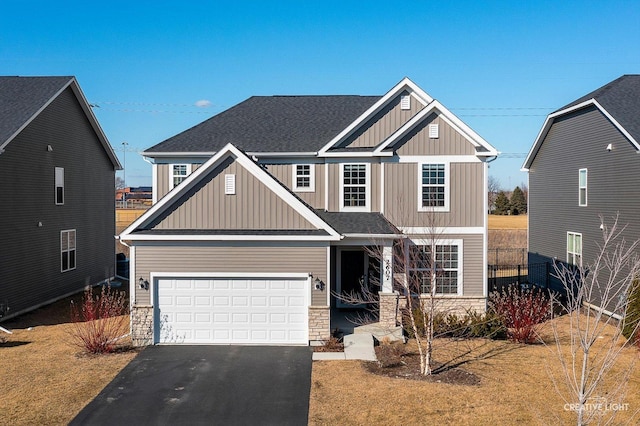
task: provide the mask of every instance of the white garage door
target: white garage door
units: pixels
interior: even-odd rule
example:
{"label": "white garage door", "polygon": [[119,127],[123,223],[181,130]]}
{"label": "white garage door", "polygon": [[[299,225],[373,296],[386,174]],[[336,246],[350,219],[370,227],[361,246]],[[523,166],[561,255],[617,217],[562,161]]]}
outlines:
{"label": "white garage door", "polygon": [[206,279],[170,278],[160,278],[156,280],[156,342],[165,343],[208,344],[308,344],[308,323],[307,278],[223,278]]}

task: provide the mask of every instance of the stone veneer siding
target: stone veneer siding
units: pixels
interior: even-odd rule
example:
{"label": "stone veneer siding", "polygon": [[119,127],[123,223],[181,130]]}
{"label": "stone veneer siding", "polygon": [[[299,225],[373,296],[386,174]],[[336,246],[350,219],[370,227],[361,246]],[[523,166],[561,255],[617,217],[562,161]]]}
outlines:
{"label": "stone veneer siding", "polygon": [[[464,315],[469,310],[481,313],[486,312],[487,304],[487,299],[484,297],[436,297],[436,310],[439,311],[457,315]],[[405,296],[400,296],[398,292],[392,293],[379,293],[379,325],[382,327],[394,327],[402,323],[401,309],[406,306]],[[423,295],[422,298],[425,299],[429,297]]]}
{"label": "stone veneer siding", "polygon": [[153,344],[154,327],[153,320],[153,307],[146,305],[140,305],[131,307],[131,328],[132,344],[135,346],[143,346]]}
{"label": "stone veneer siding", "polygon": [[328,340],[330,337],[330,307],[326,306],[310,306],[308,311],[309,313],[309,340],[319,342]]}

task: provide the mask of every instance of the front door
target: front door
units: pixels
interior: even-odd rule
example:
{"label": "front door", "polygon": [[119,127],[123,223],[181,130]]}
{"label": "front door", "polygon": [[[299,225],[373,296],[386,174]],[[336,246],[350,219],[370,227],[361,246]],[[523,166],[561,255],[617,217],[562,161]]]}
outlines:
{"label": "front door", "polygon": [[[375,266],[376,259],[371,257],[362,249],[343,249],[339,251],[340,263],[337,291],[340,295],[351,294],[361,295],[363,287],[373,292],[377,298],[377,290],[371,286],[379,280],[371,280],[376,271]],[[364,305],[356,305],[349,303],[338,296],[336,306],[342,308],[364,307]]]}

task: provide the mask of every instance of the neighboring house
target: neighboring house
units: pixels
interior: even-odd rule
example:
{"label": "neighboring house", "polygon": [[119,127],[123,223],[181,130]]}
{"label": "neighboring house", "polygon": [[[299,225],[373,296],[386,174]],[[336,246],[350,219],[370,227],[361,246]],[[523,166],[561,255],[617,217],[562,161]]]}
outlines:
{"label": "neighboring house", "polygon": [[[625,75],[557,110],[548,116],[525,161],[523,167],[529,174],[529,264],[558,261],[585,267],[593,262],[603,241],[601,228],[602,222],[610,226],[619,212],[619,226],[625,226],[624,237],[629,243],[640,238],[640,185],[638,185],[640,140],[640,75]],[[561,283],[551,276],[551,287],[561,290]]]}
{"label": "neighboring house", "polygon": [[117,189],[115,193],[115,199],[117,207],[127,208],[127,207],[152,205],[153,192],[152,187],[143,186],[141,187],[129,187]]}
{"label": "neighboring house", "polygon": [[0,77],[0,181],[4,182],[0,196],[0,239],[4,247],[0,251],[0,317],[6,319],[82,290],[86,286],[109,280],[115,273],[115,225],[114,190],[115,170],[122,168],[74,77]]}
{"label": "neighboring house", "polygon": [[[136,343],[163,342],[277,344],[305,344],[330,338],[330,308],[345,306],[331,295],[377,283],[380,300],[380,320],[383,325],[395,326],[398,299],[393,282],[393,242],[406,234],[423,254],[431,250],[429,236],[439,233],[435,252],[448,261],[438,277],[438,295],[455,308],[486,310],[487,200],[487,161],[497,155],[496,150],[443,106],[406,78],[383,96],[255,96],[143,152],[153,163],[154,206],[119,236],[131,247],[132,307],[133,336]],[[382,258],[370,257],[365,247],[381,246]],[[425,269],[414,272],[429,275]]]}

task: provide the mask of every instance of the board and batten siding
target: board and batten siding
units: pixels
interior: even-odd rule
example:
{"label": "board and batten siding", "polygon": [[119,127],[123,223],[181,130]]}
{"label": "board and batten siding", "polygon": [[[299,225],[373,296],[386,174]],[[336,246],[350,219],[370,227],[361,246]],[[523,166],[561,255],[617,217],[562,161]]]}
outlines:
{"label": "board and batten siding", "polygon": [[338,146],[340,147],[357,148],[370,147],[374,147],[378,145],[413,117],[418,112],[425,106],[412,95],[410,109],[406,110],[401,109],[401,97],[409,94],[406,90],[404,92],[392,100],[389,104],[360,127],[360,129]]}
{"label": "board and batten siding", "polygon": [[449,189],[450,205],[449,212],[418,212],[418,202],[419,190],[418,186],[419,164],[415,163],[385,163],[385,202],[384,215],[397,226],[407,226],[418,227],[431,226],[435,220],[435,226],[444,227],[477,227],[484,226],[485,207],[484,202],[484,163],[479,162],[469,163],[462,163],[450,162],[450,185]]}
{"label": "board and batten siding", "polygon": [[[201,179],[203,183],[176,201],[176,207],[155,222],[155,229],[316,229],[312,224],[257,178],[236,161],[229,159]],[[235,195],[225,194],[225,178],[227,174],[235,175]]]}
{"label": "board and batten siding", "polygon": [[370,164],[369,194],[370,198],[370,212],[380,212],[380,206],[381,164],[377,162],[364,161],[360,159],[355,158],[352,160],[345,160],[341,163],[328,163],[329,177],[328,182],[329,188],[333,188],[329,192],[329,202],[328,211],[332,211],[336,212],[341,210],[340,202],[341,196],[341,189],[340,185],[341,179],[341,164]]}
{"label": "board and batten siding", "polygon": [[[115,272],[115,169],[71,89],[67,88],[7,145],[0,157],[0,180],[4,183],[0,194],[0,235],[3,245],[0,255],[0,302],[8,302],[11,315],[81,290],[87,285],[97,283],[114,276]],[[60,231],[76,228],[76,269],[61,273],[61,254]],[[64,205],[55,205],[54,172],[55,167],[64,167]]]}
{"label": "board and batten siding", "polygon": [[[476,155],[475,147],[461,134],[451,126],[436,113],[432,113],[395,145],[397,154],[401,156],[408,155]],[[438,124],[439,128],[439,138],[429,138],[429,134],[428,130],[429,124]]]}
{"label": "board and batten siding", "polygon": [[[163,246],[136,246],[135,251],[135,269],[136,279],[150,280],[150,273],[238,273],[242,272],[251,273],[309,273],[328,284],[327,277],[327,245],[310,247],[299,244],[285,245],[266,244],[253,246],[240,243],[227,243],[227,245],[205,245],[183,246],[179,245]],[[326,290],[320,291],[310,288],[312,306],[327,306]],[[140,289],[136,285],[135,305],[150,305],[150,291]]]}
{"label": "board and batten siding", "polygon": [[292,191],[301,199],[312,207],[319,209],[323,209],[325,200],[324,197],[324,164],[317,164],[305,163],[303,159],[297,164],[309,164],[314,168],[315,186],[313,192],[300,192],[293,190],[293,168],[296,164],[278,164],[264,163],[270,173],[279,181]]}
{"label": "board and batten siding", "polygon": [[[640,173],[640,156],[634,147],[596,107],[588,107],[556,119],[545,138],[531,165],[529,172],[529,247],[530,257],[535,261],[543,257],[567,261],[567,231],[583,233],[583,259],[585,265],[591,263],[599,250],[597,244],[602,243],[601,220],[599,216],[603,215],[605,224],[611,225],[618,212],[620,217],[617,225],[626,227],[623,234],[628,244],[640,238],[640,188],[638,184]],[[587,206],[579,206],[578,178],[581,167],[588,169],[587,196]],[[608,144],[613,145],[610,152],[606,149]]]}

